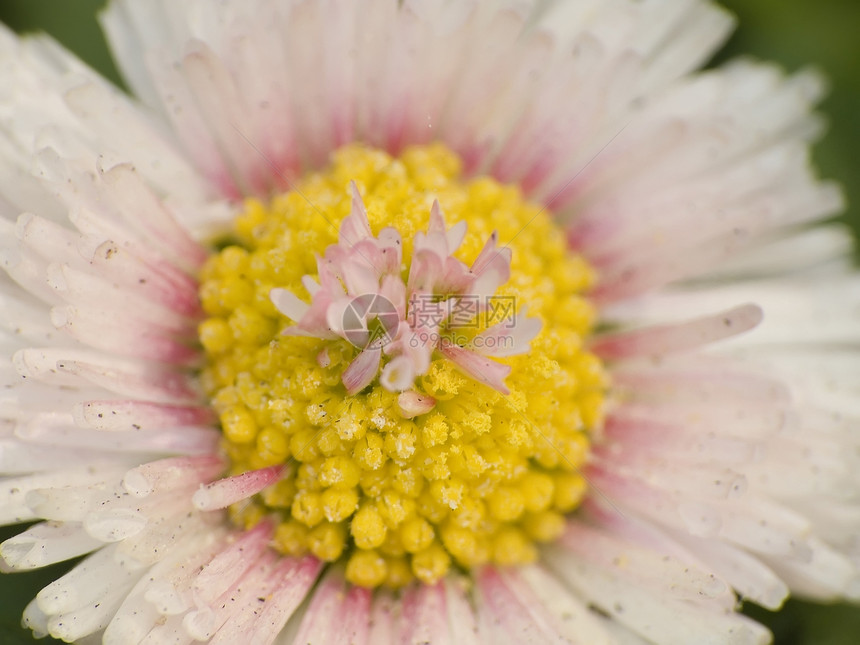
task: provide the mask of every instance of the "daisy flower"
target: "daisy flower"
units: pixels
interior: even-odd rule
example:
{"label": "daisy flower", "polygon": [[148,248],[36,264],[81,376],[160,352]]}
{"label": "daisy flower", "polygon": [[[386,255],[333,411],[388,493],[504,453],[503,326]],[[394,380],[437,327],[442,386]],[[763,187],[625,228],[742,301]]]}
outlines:
{"label": "daisy flower", "polygon": [[121,93],[47,38],[0,33],[0,264],[0,378],[0,521],[34,524],[0,546],[3,570],[25,570],[83,556],[73,569],[40,591],[22,617],[36,635],[104,643],[768,643],[769,631],[736,611],[743,601],[776,610],[790,593],[814,599],[860,598],[860,493],[856,354],[860,284],[850,265],[851,237],[837,225],[813,225],[841,209],[840,190],[814,177],[807,148],[822,128],[811,108],[822,92],[821,78],[746,60],[696,73],[732,28],[732,17],[706,0],[365,0],[111,1],[102,23],[133,96]]}

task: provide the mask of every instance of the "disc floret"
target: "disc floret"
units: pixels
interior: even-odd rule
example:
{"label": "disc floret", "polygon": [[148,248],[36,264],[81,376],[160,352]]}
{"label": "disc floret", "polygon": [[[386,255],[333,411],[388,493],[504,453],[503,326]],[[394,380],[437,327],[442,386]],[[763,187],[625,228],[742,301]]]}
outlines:
{"label": "disc floret", "polygon": [[[372,234],[365,207],[356,184],[351,182],[351,214],[341,222],[338,242],[328,247],[317,261],[318,282],[310,275],[303,276],[302,284],[312,298],[309,305],[288,290],[275,288],[270,297],[279,311],[297,322],[283,334],[347,340],[360,349],[356,358],[343,370],[342,383],[350,396],[366,388],[379,372],[380,385],[392,392],[412,391],[399,402],[410,414],[432,403],[432,397],[423,397],[412,390],[417,377],[427,373],[435,352],[457,364],[465,373],[505,394],[509,393],[503,382],[511,367],[492,360],[490,356],[510,356],[528,352],[530,342],[540,330],[540,320],[526,317],[526,307],[509,313],[504,319],[469,337],[467,346],[454,335],[459,317],[463,326],[480,326],[479,317],[486,314],[490,299],[510,275],[511,249],[497,246],[498,233],[494,231],[470,267],[454,256],[466,233],[467,223],[463,220],[448,230],[438,201],[433,202],[427,231],[414,234],[412,260],[404,276],[401,234],[393,227],[385,227],[376,238]],[[322,367],[331,362],[326,347],[316,358]]]}
{"label": "disc floret", "polygon": [[[339,150],[329,171],[305,178],[297,190],[274,198],[268,204],[250,201],[236,223],[236,242],[215,255],[204,269],[200,298],[209,317],[200,328],[209,361],[203,379],[221,419],[232,475],[281,465],[281,479],[232,512],[235,521],[248,527],[270,515],[277,520],[276,547],[286,554],[311,553],[326,561],[346,559],[346,576],[355,584],[399,586],[415,578],[432,584],[454,564],[467,569],[489,562],[512,564],[533,560],[537,543],[552,540],[563,527],[563,514],[578,506],[586,485],[578,471],[588,452],[588,432],[599,424],[605,379],[600,362],[582,348],[593,319],[593,308],[582,296],[594,277],[586,262],[566,251],[564,237],[541,208],[523,201],[517,190],[488,179],[461,180],[458,159],[442,146],[409,149],[398,159],[359,146]],[[390,312],[374,299],[382,296],[393,305]]]}

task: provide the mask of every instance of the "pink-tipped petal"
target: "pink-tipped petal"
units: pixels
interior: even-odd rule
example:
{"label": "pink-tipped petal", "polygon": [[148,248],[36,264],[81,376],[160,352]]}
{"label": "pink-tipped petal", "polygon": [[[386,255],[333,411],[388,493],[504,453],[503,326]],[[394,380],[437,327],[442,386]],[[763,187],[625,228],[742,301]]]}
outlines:
{"label": "pink-tipped petal", "polygon": [[[248,556],[243,563],[226,577],[232,581],[217,598],[204,604],[199,595],[194,598],[199,607],[181,617],[181,625],[194,640],[217,642],[213,639],[223,627],[229,631],[232,625],[242,621],[243,615],[250,607],[252,612],[256,599],[268,595],[275,587],[279,557],[270,549],[264,549],[259,557]],[[151,642],[169,642],[176,637],[172,635],[180,625],[171,625],[169,621],[153,630]]]}
{"label": "pink-tipped petal", "polygon": [[[195,404],[202,398],[195,382],[187,375],[157,367],[143,366],[139,369],[131,369],[127,371],[115,368],[111,365],[75,360],[66,362],[60,359],[55,365],[54,371],[78,378],[116,393],[123,397],[139,398],[160,403],[175,404]],[[22,350],[27,353],[32,350]]]}
{"label": "pink-tipped petal", "polygon": [[383,275],[381,254],[376,246],[372,244],[357,243],[341,264],[342,278],[347,289],[347,293],[352,296],[360,296],[375,293],[379,288],[380,279]]}
{"label": "pink-tipped petal", "polygon": [[382,260],[381,268],[384,273],[389,274],[395,274],[399,273],[401,269],[403,244],[401,235],[398,230],[392,227],[387,227],[380,231],[378,238]]}
{"label": "pink-tipped petal", "polygon": [[369,643],[385,643],[394,642],[395,630],[395,622],[398,617],[400,605],[399,598],[395,598],[391,591],[383,588],[375,591],[372,602],[369,639]]}
{"label": "pink-tipped petal", "polygon": [[270,299],[279,312],[296,322],[300,322],[310,309],[310,305],[304,302],[291,292],[285,289],[279,288],[271,289],[270,295]]}
{"label": "pink-tipped petal", "polygon": [[153,493],[167,490],[173,487],[201,484],[218,475],[224,468],[225,464],[223,460],[215,456],[207,455],[192,457],[175,457],[145,464],[128,471],[122,481],[123,488],[131,495],[137,497],[145,497]]}
{"label": "pink-tipped petal", "polygon": [[498,249],[498,232],[494,231],[492,235],[488,238],[481,252],[471,266],[471,270],[478,278],[484,274],[495,272],[500,285],[506,283],[510,277],[510,266],[512,258],[512,250],[506,246]]}
{"label": "pink-tipped petal", "polygon": [[478,608],[482,635],[491,642],[510,638],[511,642],[534,643],[563,642],[602,645],[610,645],[614,642],[600,629],[591,613],[557,581],[539,569],[531,567],[522,569],[526,571],[532,569],[539,576],[537,585],[530,584],[517,569],[507,570],[488,567],[478,573],[476,582],[479,596]]}
{"label": "pink-tipped petal", "polygon": [[193,496],[192,501],[196,508],[203,511],[211,511],[224,508],[260,492],[267,487],[277,482],[285,473],[285,466],[277,465],[226,478],[201,487]]}
{"label": "pink-tipped petal", "polygon": [[329,352],[329,348],[327,347],[321,350],[317,355],[316,361],[319,366],[323,368],[328,368],[331,364],[331,358]]}
{"label": "pink-tipped petal", "polygon": [[256,601],[239,605],[221,628],[216,632],[211,641],[212,645],[233,645],[240,642],[267,644],[273,642],[290,617],[306,597],[322,568],[322,563],[314,558],[307,557],[302,559],[284,558],[269,575],[266,586],[251,591],[256,597]]}
{"label": "pink-tipped petal", "polygon": [[146,430],[172,428],[183,426],[213,426],[216,419],[213,411],[209,407],[174,406],[152,403],[144,401],[118,400],[92,400],[76,404],[73,409],[74,422],[80,427],[90,427],[104,431]]}
{"label": "pink-tipped petal", "polygon": [[409,587],[401,595],[400,615],[397,624],[399,631],[390,642],[405,643],[432,643],[436,645],[478,645],[485,640],[480,632],[467,595],[467,586],[464,579],[449,577],[431,586],[422,584]]}
{"label": "pink-tipped petal", "polygon": [[432,586],[422,585],[409,587],[401,596],[401,604],[400,630],[397,641],[405,643],[449,643],[444,583],[440,582]]}
{"label": "pink-tipped petal", "polygon": [[370,590],[346,584],[343,578],[343,572],[336,569],[330,569],[316,590],[299,628],[293,643],[341,643],[353,645],[369,645],[368,640],[370,629],[370,609],[372,593]]}
{"label": "pink-tipped petal", "polygon": [[446,240],[448,247],[449,253],[453,254],[461,245],[467,232],[468,227],[467,222],[463,220],[452,226],[446,233]]}
{"label": "pink-tipped petal", "polygon": [[342,376],[342,381],[347,390],[347,393],[351,395],[355,394],[363,389],[372,382],[379,370],[382,353],[382,348],[369,348],[364,350],[358,355],[344,372]]}
{"label": "pink-tipped petal", "polygon": [[378,295],[384,298],[393,306],[397,313],[400,320],[403,321],[406,316],[406,287],[400,276],[390,275],[386,275],[383,279],[379,288]]}
{"label": "pink-tipped petal", "polygon": [[505,395],[509,394],[510,390],[505,386],[504,381],[511,371],[511,367],[491,360],[473,351],[454,345],[443,343],[438,348],[444,356],[453,362],[468,375],[476,380],[489,386]]}
{"label": "pink-tipped petal", "polygon": [[301,280],[302,284],[310,295],[313,297],[321,288],[321,285],[310,276],[308,275],[304,275]]}
{"label": "pink-tipped petal", "polygon": [[394,358],[385,365],[380,376],[380,384],[386,389],[393,392],[401,392],[413,386],[416,375],[413,364],[409,357],[402,355]]}
{"label": "pink-tipped petal", "polygon": [[241,578],[244,573],[260,558],[267,549],[273,534],[273,524],[264,520],[252,529],[239,534],[238,538],[224,549],[199,571],[193,583],[193,589],[201,603],[209,604],[214,602]]}
{"label": "pink-tipped petal", "polygon": [[372,237],[372,234],[366,210],[357,186],[354,181],[350,181],[350,189],[352,196],[352,207],[350,215],[343,220],[340,228],[338,242],[340,245],[348,248],[353,246],[362,240]]}
{"label": "pink-tipped petal", "polygon": [[339,327],[334,329],[329,325],[328,315],[334,301],[343,296],[343,291],[338,282],[338,289],[335,293],[322,288],[315,294],[309,309],[303,316],[299,324],[285,328],[282,332],[285,335],[292,335],[309,336],[324,339],[334,339],[338,337],[337,331]]}
{"label": "pink-tipped petal", "polygon": [[[343,295],[344,291],[338,276],[337,268],[330,258],[323,256],[317,256],[317,269],[320,287],[321,292],[330,294],[333,299],[336,293],[338,296]],[[326,252],[334,248],[338,249],[341,247],[330,247]]]}
{"label": "pink-tipped petal", "polygon": [[416,249],[413,254],[412,261],[407,282],[407,290],[411,294],[410,305],[414,302],[416,294],[423,294],[432,295],[444,272],[444,261],[439,255],[427,249]]}
{"label": "pink-tipped petal", "polygon": [[467,265],[455,258],[449,256],[444,258],[442,275],[435,287],[438,292],[444,294],[462,294],[470,292],[470,288],[474,282],[474,278]]}
{"label": "pink-tipped petal", "polygon": [[746,304],[720,313],[677,324],[662,325],[638,330],[609,334],[597,338],[591,343],[590,350],[605,359],[612,360],[648,356],[658,356],[689,351],[745,332],[754,328],[761,322],[763,315],[761,308],[753,304]]}
{"label": "pink-tipped petal", "polygon": [[398,397],[397,405],[399,413],[405,418],[412,418],[426,413],[433,409],[436,404],[436,399],[428,395],[419,393],[414,391],[407,391],[401,393]]}
{"label": "pink-tipped petal", "polygon": [[[330,303],[327,307],[325,311],[324,325],[326,329],[340,337],[344,337],[344,319],[347,311],[352,305],[353,298],[348,297],[342,297]],[[351,334],[355,334],[358,330],[350,329]]]}
{"label": "pink-tipped petal", "polygon": [[428,235],[438,233],[446,233],[446,223],[438,200],[434,200],[431,209],[427,232]]}

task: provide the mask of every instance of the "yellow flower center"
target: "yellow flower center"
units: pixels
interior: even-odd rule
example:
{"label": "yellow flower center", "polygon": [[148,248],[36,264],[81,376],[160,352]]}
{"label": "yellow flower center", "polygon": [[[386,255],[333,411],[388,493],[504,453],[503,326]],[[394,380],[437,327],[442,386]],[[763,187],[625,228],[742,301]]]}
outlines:
{"label": "yellow flower center", "polygon": [[[455,564],[465,570],[487,563],[520,564],[536,558],[535,543],[553,540],[563,530],[563,515],[578,507],[587,487],[580,471],[589,449],[589,431],[599,425],[606,382],[601,362],[582,348],[594,320],[594,309],[582,295],[594,281],[592,268],[566,248],[564,236],[544,208],[524,201],[518,189],[487,178],[462,179],[460,160],[443,145],[407,149],[397,160],[380,151],[352,145],[336,152],[328,170],[305,177],[294,190],[263,203],[250,199],[235,222],[233,243],[211,256],[201,275],[200,297],[208,317],[198,329],[207,358],[202,380],[223,427],[223,449],[231,463],[230,475],[285,463],[284,478],[249,501],[230,508],[233,521],[246,528],[271,515],[276,520],[275,547],[288,556],[310,553],[325,561],[346,560],[346,577],[357,585],[400,587],[415,578],[431,585]],[[373,381],[361,391],[349,396],[341,375],[361,350],[344,339],[333,340],[280,334],[294,323],[272,306],[271,289],[284,288],[311,302],[301,277],[317,274],[317,257],[338,240],[338,226],[351,212],[350,180],[358,186],[374,236],[387,226],[397,229],[403,241],[403,277],[409,272],[414,234],[427,230],[433,200],[438,200],[448,223],[467,222],[467,235],[454,257],[471,265],[494,230],[500,246],[512,249],[511,279],[494,294],[489,308],[527,308],[543,325],[527,353],[493,359],[510,366],[507,396],[465,374],[437,351],[427,372],[417,377],[413,390],[437,403],[428,411],[405,415],[396,393]]]}

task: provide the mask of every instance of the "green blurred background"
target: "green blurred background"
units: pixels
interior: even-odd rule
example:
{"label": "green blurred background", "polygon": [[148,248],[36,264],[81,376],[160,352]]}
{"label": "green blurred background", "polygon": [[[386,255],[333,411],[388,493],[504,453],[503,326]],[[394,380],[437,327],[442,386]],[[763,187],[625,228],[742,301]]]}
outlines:
{"label": "green blurred background", "polygon": [[[791,71],[811,64],[823,70],[831,82],[831,93],[820,109],[830,120],[830,131],[814,152],[821,175],[840,181],[850,201],[843,219],[860,233],[860,63],[860,2],[853,0],[726,0],[721,3],[739,16],[740,26],[715,63],[743,53],[777,61]],[[40,30],[48,32],[113,81],[120,82],[94,17],[105,0],[0,0],[0,20],[20,32]],[[777,645],[855,645],[860,642],[860,608],[843,605],[817,605],[790,601],[784,610],[775,614],[750,606],[746,612],[772,628]],[[34,642],[19,626],[20,616],[26,604],[40,588],[66,571],[69,565],[59,565],[43,571],[0,577],[0,645],[14,645]],[[0,541],[18,530],[0,529]]]}

